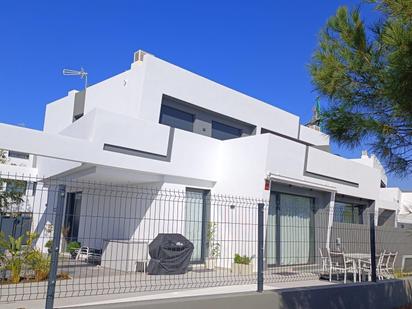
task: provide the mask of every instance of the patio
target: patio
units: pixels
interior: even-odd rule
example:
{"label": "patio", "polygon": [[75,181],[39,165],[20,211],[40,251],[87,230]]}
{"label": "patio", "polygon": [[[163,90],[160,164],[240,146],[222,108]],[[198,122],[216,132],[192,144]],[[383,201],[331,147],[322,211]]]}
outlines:
{"label": "patio", "polygon": [[[217,268],[213,270],[206,269],[204,265],[192,265],[187,273],[180,275],[150,275],[140,272],[126,272],[107,268],[97,265],[92,265],[76,260],[63,257],[59,258],[58,274],[67,273],[71,278],[57,280],[55,297],[85,296],[126,293],[133,293],[137,295],[169,290],[220,287],[227,286],[256,285],[256,273],[248,275],[233,274],[230,269]],[[319,280],[319,273],[320,269],[318,265],[306,265],[302,266],[286,266],[270,268],[264,271],[265,285],[277,286],[281,283],[288,283],[305,285],[305,282],[325,282]],[[47,281],[35,282],[15,284],[5,284],[1,286],[0,302],[6,301],[45,298],[47,289]]]}

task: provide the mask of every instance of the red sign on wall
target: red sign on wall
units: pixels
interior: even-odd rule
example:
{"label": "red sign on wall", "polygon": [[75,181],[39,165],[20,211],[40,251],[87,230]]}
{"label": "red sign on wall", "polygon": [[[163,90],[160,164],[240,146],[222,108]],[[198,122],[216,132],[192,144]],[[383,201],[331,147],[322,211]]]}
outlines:
{"label": "red sign on wall", "polygon": [[270,180],[269,179],[265,179],[265,183],[264,190],[266,191],[270,190]]}

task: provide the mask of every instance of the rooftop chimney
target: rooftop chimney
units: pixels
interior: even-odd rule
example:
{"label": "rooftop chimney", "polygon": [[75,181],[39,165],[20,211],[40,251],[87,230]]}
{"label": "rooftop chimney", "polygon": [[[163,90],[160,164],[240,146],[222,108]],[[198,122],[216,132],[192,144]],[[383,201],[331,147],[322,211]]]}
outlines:
{"label": "rooftop chimney", "polygon": [[138,51],[134,53],[134,62],[143,62],[144,56],[149,53],[142,50],[138,50]]}

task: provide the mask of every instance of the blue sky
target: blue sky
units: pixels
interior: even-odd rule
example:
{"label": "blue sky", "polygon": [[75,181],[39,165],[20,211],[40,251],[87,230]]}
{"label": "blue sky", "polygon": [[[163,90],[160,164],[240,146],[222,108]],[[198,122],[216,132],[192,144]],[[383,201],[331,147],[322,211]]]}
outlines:
{"label": "blue sky", "polygon": [[[319,30],[340,5],[357,6],[359,1],[316,0],[308,1],[159,1],[4,1],[0,6],[0,69],[0,122],[22,125],[41,130],[44,117],[45,104],[65,95],[71,89],[82,88],[82,81],[61,75],[62,68],[79,68],[83,66],[89,73],[89,82],[93,84],[129,68],[134,50],[143,49],[161,58],[194,72],[298,115],[304,123],[309,119],[316,95],[310,82],[307,66],[316,44]],[[333,145],[333,151],[343,156],[359,157],[361,149],[347,150]],[[412,189],[412,177],[404,179],[390,177],[390,184]],[[368,21],[373,19],[372,8],[362,5]]]}

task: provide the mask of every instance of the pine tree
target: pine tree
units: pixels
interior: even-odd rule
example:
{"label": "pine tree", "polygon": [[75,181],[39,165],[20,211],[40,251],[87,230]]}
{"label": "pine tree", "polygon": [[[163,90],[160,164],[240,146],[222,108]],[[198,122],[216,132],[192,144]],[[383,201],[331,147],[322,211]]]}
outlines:
{"label": "pine tree", "polygon": [[379,17],[379,22],[366,26],[359,9],[350,10],[346,7],[340,7],[334,16],[329,19],[320,33],[319,44],[309,66],[313,84],[320,95],[328,100],[328,107],[322,112],[323,126],[333,139],[352,148],[366,142],[371,149],[383,162],[389,171],[401,175],[406,175],[412,171],[412,0],[375,0],[369,2],[374,6]]}

